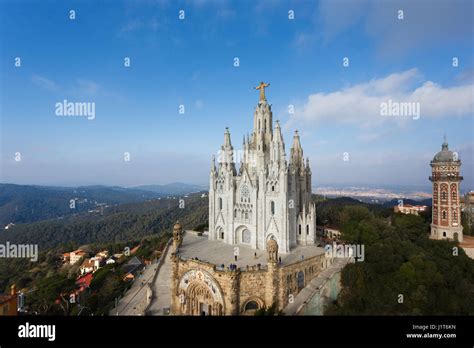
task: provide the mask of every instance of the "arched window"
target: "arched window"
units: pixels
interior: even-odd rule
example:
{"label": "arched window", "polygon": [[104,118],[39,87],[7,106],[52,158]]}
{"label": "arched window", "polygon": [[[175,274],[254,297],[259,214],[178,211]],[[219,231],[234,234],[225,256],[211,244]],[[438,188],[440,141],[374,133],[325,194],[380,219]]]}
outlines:
{"label": "arched window", "polygon": [[255,310],[259,308],[258,303],[255,301],[251,301],[247,302],[244,309],[245,309],[245,311],[251,310]]}
{"label": "arched window", "polygon": [[276,186],[272,185],[272,189],[271,189],[273,193],[275,191],[275,187]]}
{"label": "arched window", "polygon": [[440,187],[441,194],[440,196],[442,201],[446,202],[448,198],[448,184],[441,184]]}
{"label": "arched window", "polygon": [[224,239],[224,231],[222,227],[219,227],[217,231],[217,238]]}
{"label": "arched window", "polygon": [[451,192],[451,198],[453,203],[455,203],[457,200],[457,188],[456,184],[451,184],[450,188]]}
{"label": "arched window", "polygon": [[299,225],[299,235],[301,235],[301,225]]}
{"label": "arched window", "polygon": [[220,210],[222,210],[222,198],[219,197],[218,201],[219,209]]}
{"label": "arched window", "polygon": [[261,126],[260,119],[258,121],[258,133],[260,133]]}
{"label": "arched window", "polygon": [[443,237],[446,237],[446,232],[443,232]]}
{"label": "arched window", "polygon": [[264,123],[264,132],[268,131],[267,130],[267,123],[265,118]]}
{"label": "arched window", "polygon": [[275,215],[275,205],[274,201],[271,201],[270,206],[271,204],[271,215]]}
{"label": "arched window", "polygon": [[445,220],[446,220],[447,216],[447,213],[444,209],[442,212],[442,219]]}
{"label": "arched window", "polygon": [[237,209],[235,209],[234,212],[234,218],[237,218]]}
{"label": "arched window", "polygon": [[298,271],[297,278],[297,283],[298,291],[304,288],[304,274],[301,270],[299,273]]}
{"label": "arched window", "polygon": [[457,222],[457,212],[455,211],[453,211],[453,221],[456,222]]}
{"label": "arched window", "polygon": [[248,212],[245,212],[245,219],[248,219]]}
{"label": "arched window", "polygon": [[309,235],[309,225],[306,225],[306,234]]}

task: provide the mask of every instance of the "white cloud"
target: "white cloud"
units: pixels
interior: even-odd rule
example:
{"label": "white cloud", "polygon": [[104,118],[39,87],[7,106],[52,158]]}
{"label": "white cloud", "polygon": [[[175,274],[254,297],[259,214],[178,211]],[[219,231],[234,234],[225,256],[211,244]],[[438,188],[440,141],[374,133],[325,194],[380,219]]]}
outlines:
{"label": "white cloud", "polygon": [[[468,84],[449,87],[444,87],[431,81],[423,81],[421,76],[417,69],[411,69],[399,73],[395,73],[379,79],[373,79],[367,82],[347,87],[328,93],[320,92],[309,95],[305,103],[295,107],[295,113],[286,126],[305,125],[316,124],[322,121],[329,121],[333,123],[342,123],[357,124],[362,127],[372,127],[389,120],[393,122],[394,117],[381,116],[380,105],[390,100],[403,103],[410,102],[420,103],[420,118],[463,116],[472,115],[474,108],[474,84]],[[412,117],[399,117],[394,122],[402,122]]]}
{"label": "white cloud", "polygon": [[[365,34],[374,39],[377,53],[385,58],[395,59],[402,55],[409,54],[416,50],[421,50],[431,46],[439,46],[457,41],[464,41],[468,44],[472,39],[473,1],[469,0],[434,1],[430,0],[407,1],[399,0],[362,0],[358,1],[342,0],[320,0],[314,13],[313,27],[309,28],[310,34],[318,36],[321,43],[327,43],[337,39],[339,35],[344,35],[356,26],[361,26]],[[398,10],[404,10],[404,20],[398,20]]]}
{"label": "white cloud", "polygon": [[201,110],[203,108],[204,104],[202,100],[199,99],[195,101],[195,106],[197,110]]}
{"label": "white cloud", "polygon": [[75,84],[71,91],[73,94],[86,95],[96,95],[102,87],[97,83],[91,80],[77,79]]}
{"label": "white cloud", "polygon": [[53,81],[41,76],[35,74],[35,75],[32,76],[32,80],[34,83],[42,88],[49,90],[54,90],[57,88],[57,84]]}

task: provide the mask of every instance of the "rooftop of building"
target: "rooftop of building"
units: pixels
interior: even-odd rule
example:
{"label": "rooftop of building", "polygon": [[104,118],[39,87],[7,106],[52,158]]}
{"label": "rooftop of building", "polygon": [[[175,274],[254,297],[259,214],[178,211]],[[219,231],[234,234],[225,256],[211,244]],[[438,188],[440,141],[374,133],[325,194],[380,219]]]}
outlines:
{"label": "rooftop of building", "polygon": [[448,162],[459,162],[459,159],[457,153],[453,152],[454,151],[449,150],[448,144],[445,137],[442,147],[441,151],[438,152],[434,157],[431,163]]}
{"label": "rooftop of building", "polygon": [[401,207],[397,205],[395,205],[395,207],[404,208],[425,208],[428,206],[424,205],[415,205],[407,204],[403,204]]}
{"label": "rooftop of building", "polygon": [[[247,245],[242,244],[232,245],[216,240],[209,240],[207,235],[198,236],[198,232],[188,230],[184,233],[183,242],[179,250],[180,257],[187,259],[192,259],[197,258],[198,260],[207,262],[219,266],[223,264],[226,267],[232,263],[240,267],[238,268],[260,264],[264,267],[267,263],[267,250],[256,250]],[[298,246],[293,249],[287,254],[279,253],[281,260],[283,266],[295,263],[302,260],[315,256],[325,254],[324,248],[314,245],[312,246]],[[239,246],[239,255],[236,262],[234,258],[234,248]],[[255,252],[257,256],[255,259]]]}
{"label": "rooftop of building", "polygon": [[73,253],[77,255],[80,254],[86,254],[86,253],[85,251],[81,249],[77,249],[77,250],[70,252],[71,255]]}
{"label": "rooftop of building", "polygon": [[2,304],[10,301],[16,297],[16,295],[12,295],[8,294],[0,293],[0,304]]}
{"label": "rooftop of building", "polygon": [[135,256],[133,256],[126,264],[122,265],[122,270],[126,273],[133,273],[135,272],[142,267],[143,267],[143,263],[140,260],[140,259]]}

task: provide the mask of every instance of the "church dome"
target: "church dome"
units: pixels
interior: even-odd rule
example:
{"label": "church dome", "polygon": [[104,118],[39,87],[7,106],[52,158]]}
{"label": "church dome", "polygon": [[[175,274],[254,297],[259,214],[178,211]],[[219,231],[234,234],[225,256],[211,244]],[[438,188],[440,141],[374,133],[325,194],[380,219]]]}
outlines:
{"label": "church dome", "polygon": [[433,162],[449,162],[458,161],[457,156],[455,156],[454,152],[449,150],[448,148],[448,144],[445,140],[442,145],[442,150],[437,153],[433,158]]}
{"label": "church dome", "polygon": [[270,252],[277,252],[278,250],[278,244],[276,240],[272,239],[269,239],[267,243],[267,251]]}

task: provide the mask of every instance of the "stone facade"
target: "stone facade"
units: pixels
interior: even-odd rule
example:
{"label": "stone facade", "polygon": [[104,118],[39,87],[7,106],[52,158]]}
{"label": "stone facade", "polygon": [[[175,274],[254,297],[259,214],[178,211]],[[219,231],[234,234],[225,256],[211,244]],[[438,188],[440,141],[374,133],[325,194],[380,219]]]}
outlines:
{"label": "stone facade", "polygon": [[459,192],[459,187],[460,183],[463,178],[460,174],[461,161],[456,153],[449,150],[446,139],[442,145],[442,150],[436,154],[431,162],[432,172],[430,179],[433,183],[432,221],[430,238],[435,239],[444,239],[455,240],[461,242],[463,241],[463,228],[461,222],[461,212]]}
{"label": "stone facade", "polygon": [[275,240],[270,240],[267,249],[267,264],[263,266],[251,266],[244,269],[225,269],[211,263],[195,259],[186,259],[181,256],[175,242],[172,257],[172,270],[171,283],[172,301],[170,309],[172,315],[251,315],[259,308],[269,307],[273,304],[277,304],[277,309],[281,310],[313,279],[332,261],[324,253],[283,266],[278,261],[278,247]]}
{"label": "stone facade", "polygon": [[[300,139],[296,130],[288,164],[286,159],[285,146],[278,120],[273,128],[271,105],[267,103],[263,89],[260,90],[260,98],[254,113],[254,131],[243,139],[243,149],[239,156],[240,168],[236,166],[236,156],[231,141],[231,135],[227,128],[224,134],[224,142],[219,153],[217,167],[214,158],[211,166],[209,198],[209,238],[231,244],[246,244],[257,250],[265,250],[266,242],[270,239],[276,239],[282,253],[289,253],[292,248],[298,245],[313,245],[316,240],[316,215],[315,206],[311,201],[311,171],[308,159],[304,160]],[[269,86],[262,83],[264,87]]]}

